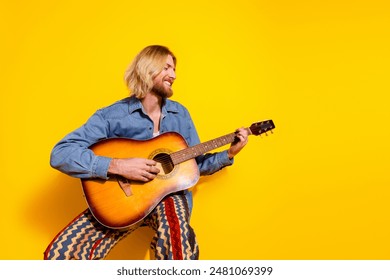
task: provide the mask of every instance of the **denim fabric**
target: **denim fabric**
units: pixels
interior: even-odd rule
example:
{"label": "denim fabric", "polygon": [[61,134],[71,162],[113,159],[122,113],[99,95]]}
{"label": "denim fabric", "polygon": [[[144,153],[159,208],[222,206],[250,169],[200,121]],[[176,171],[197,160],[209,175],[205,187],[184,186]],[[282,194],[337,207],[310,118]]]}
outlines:
{"label": "denim fabric", "polygon": [[[121,100],[111,105],[96,111],[87,121],[84,125],[67,135],[55,145],[52,151],[50,161],[51,166],[71,176],[79,178],[97,178],[108,179],[107,171],[111,160],[109,157],[99,156],[95,155],[89,147],[100,140],[117,137],[125,137],[140,140],[146,140],[153,137],[153,123],[144,110],[140,101],[136,98],[132,96]],[[192,146],[200,143],[200,141],[193,122],[187,109],[177,102],[167,99],[163,101],[162,112],[162,117],[160,125],[160,133],[171,131],[181,134],[187,142],[188,146]],[[226,166],[230,165],[234,162],[228,158],[227,151],[205,154],[196,158],[199,170],[201,175],[210,175]],[[188,196],[190,205],[192,203],[192,197]]]}

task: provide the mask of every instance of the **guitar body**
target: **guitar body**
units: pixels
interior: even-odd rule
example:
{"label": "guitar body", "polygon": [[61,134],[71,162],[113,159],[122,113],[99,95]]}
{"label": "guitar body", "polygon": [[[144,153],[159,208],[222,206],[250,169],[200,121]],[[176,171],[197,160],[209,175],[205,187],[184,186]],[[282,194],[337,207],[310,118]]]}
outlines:
{"label": "guitar body", "polygon": [[147,183],[131,181],[130,182],[121,177],[113,177],[108,180],[96,179],[82,179],[82,185],[83,191],[88,205],[95,218],[103,225],[110,228],[119,229],[125,228],[135,224],[147,216],[157,205],[163,198],[169,194],[187,189],[195,185],[199,179],[199,171],[195,159],[191,159],[177,164],[173,163],[169,155],[174,152],[188,148],[187,143],[181,135],[173,132],[169,132],[160,135],[152,139],[143,141],[124,138],[115,138],[104,140],[95,144],[90,147],[96,155],[104,156],[114,158],[132,158],[136,157],[152,159],[158,162],[157,167],[161,170],[155,179]]}

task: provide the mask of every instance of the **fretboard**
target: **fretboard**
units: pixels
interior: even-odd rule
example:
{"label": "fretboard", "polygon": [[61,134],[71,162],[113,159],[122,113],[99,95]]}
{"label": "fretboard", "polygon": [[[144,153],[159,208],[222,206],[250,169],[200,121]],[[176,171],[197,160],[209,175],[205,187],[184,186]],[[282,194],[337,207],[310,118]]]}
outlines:
{"label": "fretboard", "polygon": [[174,165],[179,164],[188,160],[196,157],[205,153],[231,143],[234,142],[236,133],[231,133],[226,135],[225,135],[209,141],[202,143],[196,145],[179,151],[177,151],[171,154],[170,155]]}

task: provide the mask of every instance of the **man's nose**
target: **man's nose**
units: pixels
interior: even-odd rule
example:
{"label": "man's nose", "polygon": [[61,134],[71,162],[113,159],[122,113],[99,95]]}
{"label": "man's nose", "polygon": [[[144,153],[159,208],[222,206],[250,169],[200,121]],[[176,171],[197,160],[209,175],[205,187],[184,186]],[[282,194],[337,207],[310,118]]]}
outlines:
{"label": "man's nose", "polygon": [[175,79],[176,79],[176,75],[175,70],[171,69],[170,70],[169,74],[170,78]]}

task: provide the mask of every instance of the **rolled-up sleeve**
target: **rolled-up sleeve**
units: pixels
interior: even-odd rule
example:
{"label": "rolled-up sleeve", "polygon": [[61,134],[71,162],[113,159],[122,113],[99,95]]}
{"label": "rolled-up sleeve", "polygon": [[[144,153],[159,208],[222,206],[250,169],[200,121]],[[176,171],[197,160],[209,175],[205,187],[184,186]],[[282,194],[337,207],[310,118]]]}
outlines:
{"label": "rolled-up sleeve", "polygon": [[225,167],[232,165],[234,163],[234,159],[229,159],[228,154],[226,149],[225,151],[214,153],[208,153],[203,155],[196,158],[198,165],[200,173],[200,175],[204,176],[205,175],[210,175],[224,168]]}

